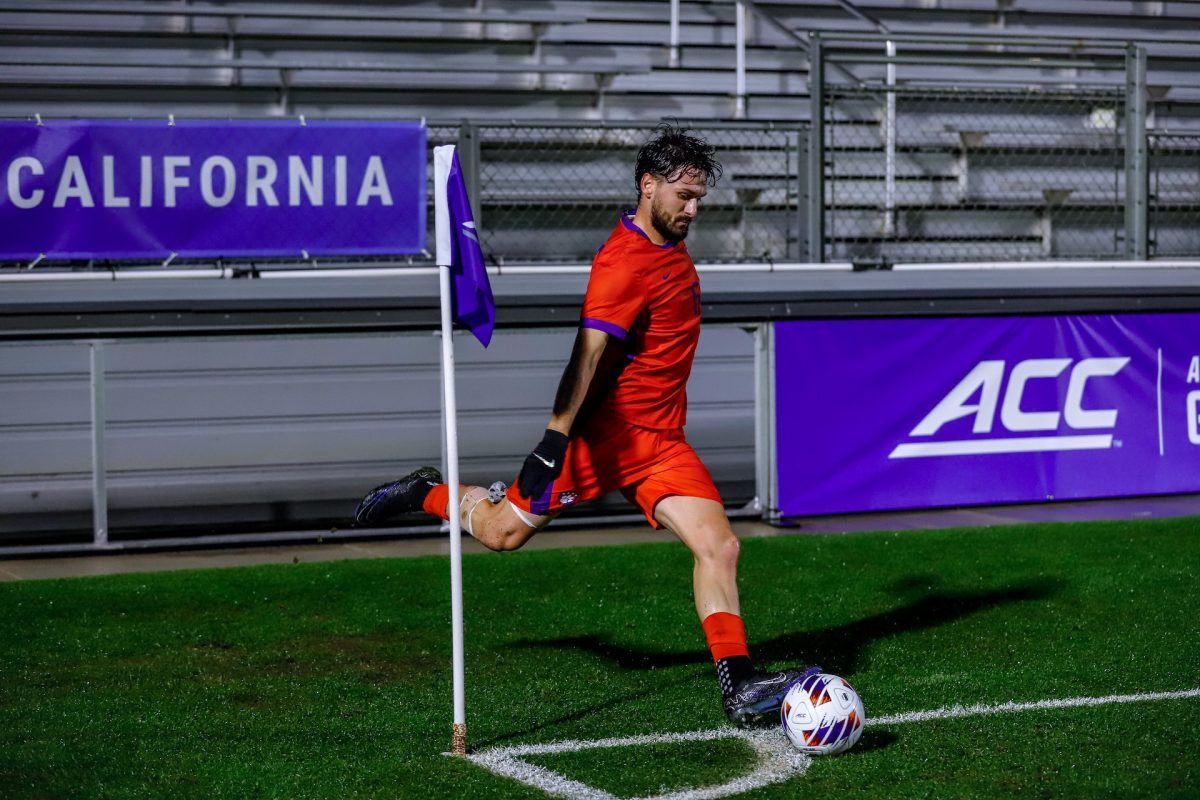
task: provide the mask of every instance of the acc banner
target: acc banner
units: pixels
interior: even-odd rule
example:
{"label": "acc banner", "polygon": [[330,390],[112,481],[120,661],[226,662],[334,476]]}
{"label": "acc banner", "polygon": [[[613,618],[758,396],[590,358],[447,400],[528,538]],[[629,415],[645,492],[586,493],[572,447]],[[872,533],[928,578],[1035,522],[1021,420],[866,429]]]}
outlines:
{"label": "acc banner", "polygon": [[422,251],[426,237],[425,129],[417,123],[366,121],[198,121],[94,121],[0,122],[0,231],[0,259],[53,258],[164,258],[172,253],[186,257],[365,254],[402,254]]}
{"label": "acc banner", "polygon": [[776,324],[776,428],[779,507],[784,516],[959,505],[1075,499],[1200,491],[1200,313],[998,318],[910,319],[781,322]]}

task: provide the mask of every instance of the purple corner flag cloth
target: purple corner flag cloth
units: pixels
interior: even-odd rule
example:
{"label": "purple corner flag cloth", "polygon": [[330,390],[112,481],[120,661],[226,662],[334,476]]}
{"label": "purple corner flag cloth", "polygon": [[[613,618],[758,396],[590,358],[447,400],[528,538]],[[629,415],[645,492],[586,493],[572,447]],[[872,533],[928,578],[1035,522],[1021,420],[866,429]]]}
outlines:
{"label": "purple corner flag cloth", "polygon": [[454,320],[467,327],[485,348],[490,343],[495,323],[495,304],[482,252],[479,243],[457,151],[454,155],[447,182],[447,198],[452,230],[451,242],[452,312]]}

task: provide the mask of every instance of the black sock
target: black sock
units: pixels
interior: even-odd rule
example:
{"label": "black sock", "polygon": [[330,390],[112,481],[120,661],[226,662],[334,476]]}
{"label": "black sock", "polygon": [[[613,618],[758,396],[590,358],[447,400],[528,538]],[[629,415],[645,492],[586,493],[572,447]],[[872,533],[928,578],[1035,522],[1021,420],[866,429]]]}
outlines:
{"label": "black sock", "polygon": [[727,699],[734,694],[737,686],[754,674],[754,668],[751,659],[747,656],[733,656],[717,660],[715,664],[717,676],[721,689],[723,699]]}

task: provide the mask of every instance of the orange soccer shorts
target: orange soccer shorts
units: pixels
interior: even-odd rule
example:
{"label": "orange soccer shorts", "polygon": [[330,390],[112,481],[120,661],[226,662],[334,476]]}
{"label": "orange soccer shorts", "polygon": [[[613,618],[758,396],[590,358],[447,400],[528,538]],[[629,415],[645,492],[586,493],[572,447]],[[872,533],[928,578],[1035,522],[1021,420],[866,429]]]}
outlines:
{"label": "orange soccer shorts", "polygon": [[663,526],[654,519],[654,509],[662,499],[675,495],[706,498],[719,502],[723,501],[709,473],[693,449],[685,440],[682,429],[658,430],[637,427],[609,414],[591,420],[580,435],[573,437],[567,448],[563,472],[540,497],[522,498],[514,481],[506,496],[517,507],[533,515],[554,515],[571,506],[617,490],[642,510],[652,527],[660,530]]}

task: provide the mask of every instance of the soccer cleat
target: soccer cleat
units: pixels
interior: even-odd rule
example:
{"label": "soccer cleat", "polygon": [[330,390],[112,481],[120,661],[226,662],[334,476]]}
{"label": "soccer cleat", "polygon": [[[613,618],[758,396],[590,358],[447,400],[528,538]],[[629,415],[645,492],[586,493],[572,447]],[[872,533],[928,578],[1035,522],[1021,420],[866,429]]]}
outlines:
{"label": "soccer cleat", "polygon": [[771,674],[759,673],[741,682],[730,697],[724,699],[724,707],[727,717],[739,727],[749,727],[777,723],[783,699],[793,684],[822,671],[820,666],[812,666],[804,669],[794,668]]}
{"label": "soccer cleat", "polygon": [[389,483],[383,484],[370,491],[360,502],[354,511],[354,521],[356,525],[376,525],[403,514],[421,511],[424,500],[434,486],[444,482],[440,471],[432,467],[420,467],[399,480]]}

